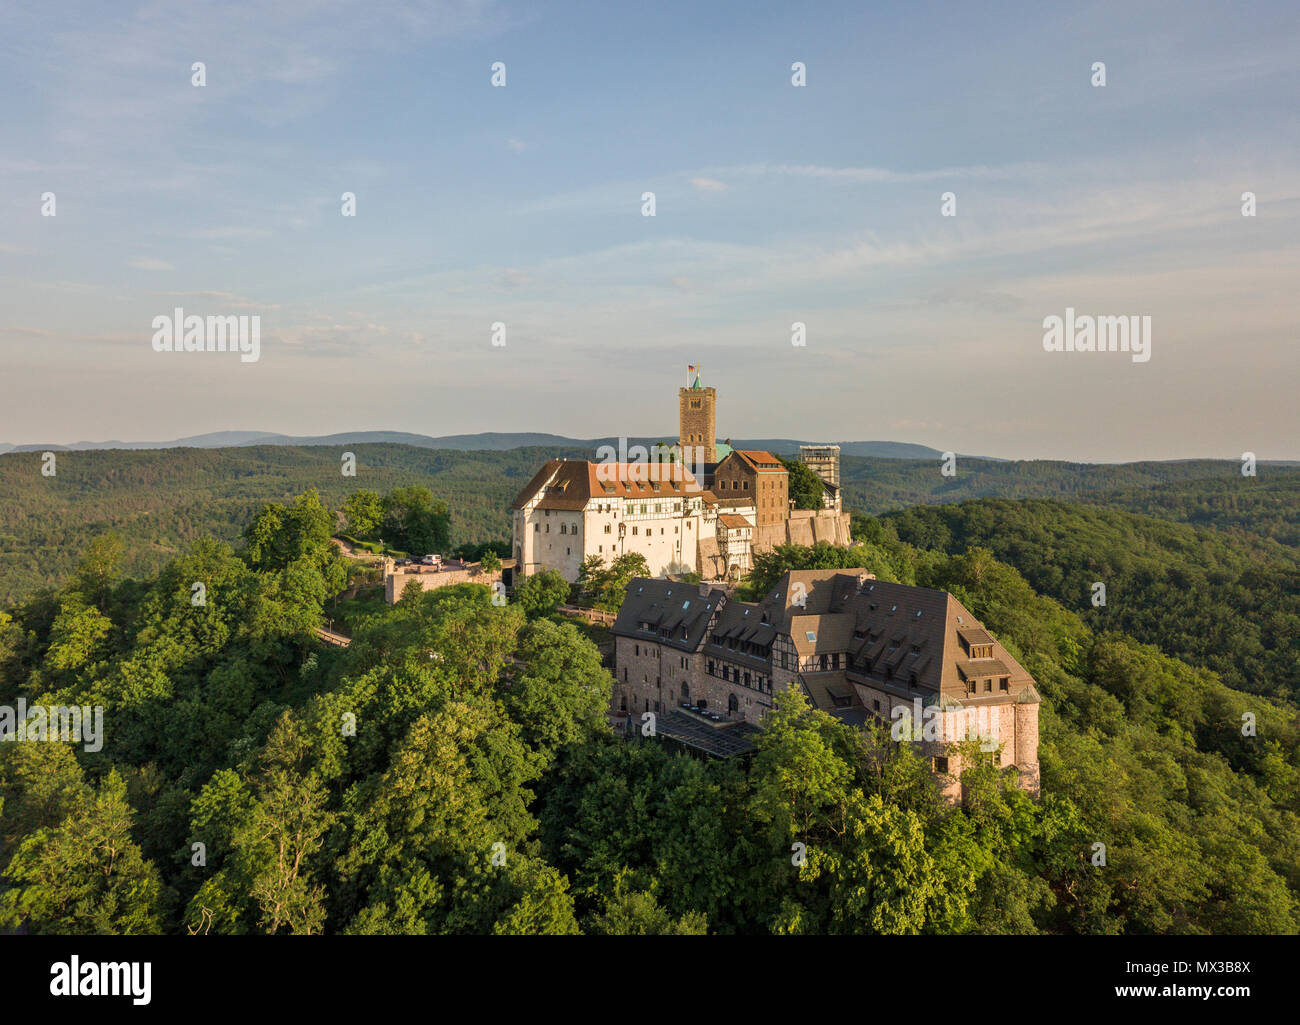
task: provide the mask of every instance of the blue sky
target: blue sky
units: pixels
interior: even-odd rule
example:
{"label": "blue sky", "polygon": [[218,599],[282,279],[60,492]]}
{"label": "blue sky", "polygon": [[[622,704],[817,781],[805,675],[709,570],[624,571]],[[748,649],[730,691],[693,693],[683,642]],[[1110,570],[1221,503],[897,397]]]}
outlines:
{"label": "blue sky", "polygon": [[[367,428],[442,433],[538,430],[577,436],[671,434],[685,363],[699,360],[718,391],[721,435],[900,440],[1010,457],[1109,460],[1198,456],[1300,458],[1297,337],[1300,307],[1300,10],[1294,3],[898,4],[380,3],[6,4],[0,22],[0,441],[152,440],[233,428],[312,434]],[[180,305],[189,313],[261,315],[262,359],[253,365],[219,354],[154,353],[150,321]],[[1122,353],[1044,353],[1042,320],[1070,306],[1084,313],[1152,316],[1152,361],[1137,365]],[[791,322],[807,324],[807,347],[790,346]],[[940,217],[940,195],[957,194],[957,217]],[[357,194],[357,217],[340,216],[342,192]],[[1242,192],[1257,194],[1258,216],[1241,217]],[[490,86],[492,62],[506,63],[507,87]],[[656,193],[657,217],[641,217],[642,192]],[[1093,61],[1106,62],[1106,88],[1090,85]],[[494,321],[508,325],[505,348],[489,344]],[[807,65],[807,87],[790,84],[794,60]],[[56,193],[57,216],[41,217],[42,193]],[[192,62],[205,62],[207,86],[191,86]]]}

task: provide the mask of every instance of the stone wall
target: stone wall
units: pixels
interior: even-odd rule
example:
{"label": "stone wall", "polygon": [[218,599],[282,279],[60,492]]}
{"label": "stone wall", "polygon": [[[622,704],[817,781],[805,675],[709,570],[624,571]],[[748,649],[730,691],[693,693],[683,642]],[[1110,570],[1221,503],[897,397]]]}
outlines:
{"label": "stone wall", "polygon": [[[759,725],[766,710],[770,708],[772,695],[762,688],[757,673],[747,667],[737,667],[751,672],[751,686],[707,673],[708,658],[703,654],[685,653],[654,641],[618,636],[615,640],[615,685],[612,696],[612,712],[666,711],[677,707],[684,698],[693,703],[705,700],[709,710],[728,718],[729,696],[736,696],[737,711],[729,717]],[[715,658],[715,668],[720,668],[722,660]],[[686,694],[681,690],[684,682],[687,686]]]}
{"label": "stone wall", "polygon": [[781,544],[795,544],[807,546],[823,541],[839,546],[851,545],[850,515],[823,509],[819,510],[790,510],[788,519],[779,524],[761,525],[755,530],[754,551],[767,551]]}
{"label": "stone wall", "polygon": [[475,564],[461,569],[447,569],[432,573],[426,566],[426,572],[408,572],[405,567],[385,570],[385,599],[388,604],[394,604],[401,596],[406,586],[413,581],[421,590],[431,590],[463,583],[477,583],[491,588],[494,582],[501,581],[502,571],[483,571]]}

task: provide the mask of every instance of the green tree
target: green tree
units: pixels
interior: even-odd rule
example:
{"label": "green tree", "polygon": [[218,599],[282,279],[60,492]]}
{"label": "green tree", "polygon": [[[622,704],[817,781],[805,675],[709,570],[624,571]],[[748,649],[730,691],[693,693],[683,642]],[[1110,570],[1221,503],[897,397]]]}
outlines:
{"label": "green tree", "polygon": [[515,587],[513,597],[530,618],[549,615],[568,598],[570,586],[559,572],[552,570],[542,570],[527,577]]}
{"label": "green tree", "polygon": [[371,540],[376,538],[384,516],[383,502],[379,494],[375,491],[363,489],[353,493],[346,501],[342,510],[345,519],[347,532],[360,540]]}
{"label": "green tree", "polygon": [[800,461],[790,460],[777,456],[788,471],[788,495],[796,509],[822,509],[825,486],[820,476],[806,464]]}
{"label": "green tree", "polygon": [[287,711],[280,718],[259,757],[261,767],[246,794],[225,778],[220,784],[231,795],[223,801],[218,792],[208,795],[198,809],[222,810],[224,821],[213,838],[231,849],[220,870],[205,883],[191,902],[187,918],[190,931],[204,932],[216,921],[230,931],[245,931],[254,923],[238,917],[256,907],[257,926],[266,932],[321,933],[325,921],[324,886],[314,880],[317,854],[335,815],[327,808],[327,796],[319,776],[310,768],[308,746],[300,726]]}
{"label": "green tree", "polygon": [[602,666],[600,652],[572,623],[558,623],[538,618],[521,631],[516,656],[525,665],[502,690],[501,697],[510,716],[527,729],[530,742],[550,758],[556,750],[567,745],[608,735],[606,716],[613,682],[608,671]]}
{"label": "green tree", "polygon": [[385,542],[415,554],[428,554],[445,552],[450,546],[450,514],[445,502],[435,500],[427,488],[415,485],[396,489],[385,496],[382,503],[383,513],[382,531]]}
{"label": "green tree", "polygon": [[144,859],[131,837],[133,814],[127,801],[124,780],[112,769],[90,801],[67,816],[59,827],[38,829],[23,841],[4,872],[6,887],[0,895],[0,924],[12,930],[24,925],[30,932],[72,935],[103,934],[128,935],[161,931],[161,883],[155,867]]}
{"label": "green tree", "polygon": [[305,558],[318,566],[323,565],[336,550],[331,541],[333,517],[323,504],[317,491],[312,489],[298,497],[291,506],[273,504],[265,506],[244,531],[249,563],[259,570],[282,570],[297,560]]}
{"label": "green tree", "polygon": [[632,552],[617,556],[607,567],[599,555],[590,556],[580,569],[578,581],[584,592],[591,596],[593,607],[604,612],[617,613],[621,608],[628,584],[635,576],[650,577],[649,566],[641,553]]}
{"label": "green tree", "polygon": [[601,913],[592,918],[590,932],[601,935],[707,935],[707,917],[698,912],[689,912],[675,920],[659,903],[651,891],[634,891],[629,889],[629,871],[618,874],[613,892],[609,896]]}
{"label": "green tree", "polygon": [[107,601],[119,576],[125,547],[122,537],[114,531],[95,537],[84,549],[71,587],[80,593],[86,601],[101,611],[107,611]]}

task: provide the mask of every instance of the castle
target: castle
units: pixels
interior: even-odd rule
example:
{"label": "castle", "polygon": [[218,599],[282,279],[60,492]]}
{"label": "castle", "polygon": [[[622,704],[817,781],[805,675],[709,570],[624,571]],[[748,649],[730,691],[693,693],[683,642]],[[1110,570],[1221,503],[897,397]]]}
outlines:
{"label": "castle", "polygon": [[913,743],[928,761],[948,800],[960,800],[964,756],[956,741],[978,740],[978,757],[1018,775],[1020,787],[1036,797],[1039,791],[1038,718],[1040,699],[1031,676],[955,597],[947,592],[880,581],[861,570],[789,570],[760,602],[734,601],[723,588],[661,579],[633,579],[612,631],[615,638],[615,683],[611,713],[636,725],[654,713],[655,734],[698,754],[724,756],[746,753],[777,692],[798,686],[815,707],[857,726],[875,718],[891,726],[894,739]]}
{"label": "castle", "polygon": [[622,461],[549,460],[511,502],[513,547],[519,577],[550,568],[573,582],[587,558],[598,555],[606,564],[624,553],[640,552],[654,576],[698,573],[703,579],[734,580],[751,570],[753,554],[787,543],[810,544],[823,540],[842,546],[850,543],[849,518],[841,506],[838,446],[805,446],[800,455],[823,482],[822,508],[794,509],[789,498],[789,471],[775,455],[765,451],[735,449],[716,440],[716,389],[702,386],[698,366],[692,366],[693,383],[679,390],[679,438],[668,459]]}

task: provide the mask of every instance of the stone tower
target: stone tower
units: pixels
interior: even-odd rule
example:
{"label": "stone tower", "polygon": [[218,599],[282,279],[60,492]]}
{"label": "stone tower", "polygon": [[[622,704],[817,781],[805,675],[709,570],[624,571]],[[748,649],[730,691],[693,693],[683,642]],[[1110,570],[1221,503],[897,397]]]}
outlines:
{"label": "stone tower", "polygon": [[840,484],[840,447],[836,445],[800,445],[800,460],[810,467],[825,482],[837,488]]}
{"label": "stone tower", "polygon": [[[697,371],[692,386],[679,390],[679,443],[689,463],[712,464],[716,462],[716,389],[702,387]],[[700,458],[696,458],[699,448],[703,450]]]}

